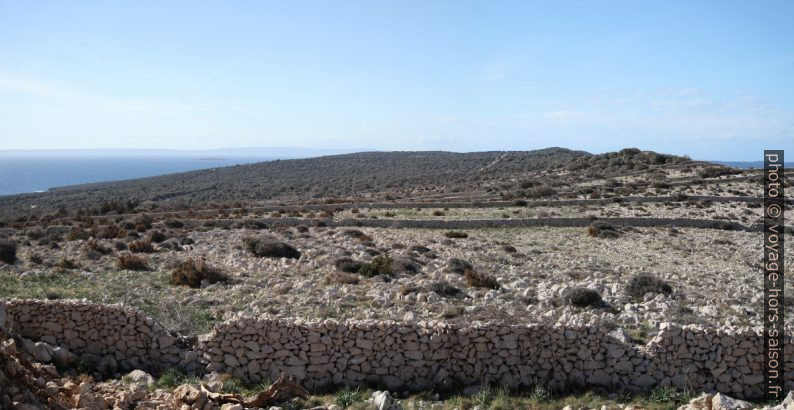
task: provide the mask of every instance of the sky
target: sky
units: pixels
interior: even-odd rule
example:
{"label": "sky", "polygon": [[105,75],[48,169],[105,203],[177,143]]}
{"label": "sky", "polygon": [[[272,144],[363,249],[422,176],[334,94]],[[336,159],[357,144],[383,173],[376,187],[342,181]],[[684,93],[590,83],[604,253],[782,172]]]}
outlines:
{"label": "sky", "polygon": [[261,146],[381,150],[526,150],[558,146],[598,153],[634,147],[702,159],[761,160],[764,149],[794,149],[794,2],[788,1],[312,1],[0,1],[0,149],[149,148],[190,149]]}

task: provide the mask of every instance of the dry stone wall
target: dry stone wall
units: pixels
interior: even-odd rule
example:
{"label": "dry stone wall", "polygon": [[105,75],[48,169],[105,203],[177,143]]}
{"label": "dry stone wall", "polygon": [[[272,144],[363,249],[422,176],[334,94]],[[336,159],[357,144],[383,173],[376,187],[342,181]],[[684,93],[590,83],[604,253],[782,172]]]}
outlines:
{"label": "dry stone wall", "polygon": [[98,360],[111,355],[122,369],[140,369],[150,371],[171,367],[195,368],[198,356],[196,352],[190,350],[182,337],[169,331],[152,319],[145,316],[136,310],[118,305],[102,305],[76,301],[54,301],[20,300],[15,299],[5,302],[7,331],[29,339],[42,341],[54,346],[61,346],[76,354],[92,360]]}
{"label": "dry stone wall", "polygon": [[[229,373],[241,379],[251,381],[274,380],[281,372],[293,375],[307,388],[316,389],[331,385],[380,385],[392,390],[455,387],[486,383],[517,387],[541,384],[553,388],[587,385],[642,392],[660,384],[702,391],[716,391],[743,398],[760,396],[762,381],[762,340],[759,330],[745,329],[740,331],[663,323],[657,336],[644,345],[633,344],[621,329],[611,330],[600,327],[561,327],[539,324],[517,325],[465,325],[434,322],[398,323],[388,321],[336,320],[311,321],[277,318],[236,318],[218,325],[191,345],[134,310],[114,305],[95,305],[81,302],[13,300],[5,302],[8,331],[52,344],[66,347],[78,354],[114,355],[122,367],[157,371],[172,367]],[[788,387],[794,389],[794,371],[785,375]],[[786,355],[786,367],[794,369],[792,355]],[[787,351],[792,351],[790,338]]]}
{"label": "dry stone wall", "polygon": [[[553,388],[593,385],[639,392],[660,385],[727,393],[735,397],[758,397],[762,383],[762,338],[753,329],[737,332],[693,326],[681,327],[664,323],[659,334],[645,345],[634,345],[620,330],[612,331],[598,327],[564,328],[547,325],[497,325],[461,326],[439,323],[402,324],[389,322],[347,321],[306,322],[284,319],[241,318],[221,325],[202,339],[199,349],[209,363],[207,370],[229,372],[240,378],[255,381],[274,377],[283,372],[292,374],[312,389],[331,384],[358,385],[364,383],[383,385],[390,389],[464,386],[473,384],[490,383],[513,387],[543,385]],[[789,373],[787,379],[793,385],[794,373]],[[787,356],[788,367],[792,369],[792,356]]]}

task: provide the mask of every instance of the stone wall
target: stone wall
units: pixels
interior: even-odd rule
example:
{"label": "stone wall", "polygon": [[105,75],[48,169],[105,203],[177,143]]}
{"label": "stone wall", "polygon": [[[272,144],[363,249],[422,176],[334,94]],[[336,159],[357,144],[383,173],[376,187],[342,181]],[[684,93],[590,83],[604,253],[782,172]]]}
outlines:
{"label": "stone wall", "polygon": [[[565,328],[539,324],[517,325],[457,325],[433,322],[403,323],[376,321],[310,321],[268,318],[237,318],[217,325],[213,331],[200,337],[193,346],[137,312],[124,307],[95,305],[79,302],[13,300],[6,302],[9,331],[67,348],[77,353],[114,354],[122,367],[152,370],[200,365],[207,371],[227,373],[248,381],[274,380],[281,372],[292,374],[307,388],[316,389],[330,385],[381,385],[391,390],[455,387],[486,383],[517,387],[541,384],[555,389],[586,384],[633,391],[647,390],[657,385],[668,385],[702,391],[716,391],[743,398],[759,396],[762,382],[762,340],[760,330],[746,329],[740,331],[663,323],[658,335],[644,345],[633,344],[622,331],[595,327]],[[794,387],[794,372],[789,372],[786,379],[790,388]],[[794,369],[792,355],[786,355],[787,368]]]}
{"label": "stone wall", "polygon": [[[218,326],[212,333],[202,338],[199,349],[208,361],[208,370],[229,372],[240,378],[256,381],[266,378],[272,379],[281,372],[291,373],[312,389],[331,384],[357,385],[363,383],[383,385],[390,389],[464,386],[473,384],[490,383],[514,387],[540,384],[555,388],[583,385],[595,385],[632,391],[645,391],[657,385],[667,385],[698,390],[715,390],[737,397],[754,397],[760,395],[762,381],[762,338],[754,331],[731,332],[694,326],[681,327],[663,323],[660,334],[644,345],[633,345],[620,330],[610,332],[600,327],[562,328],[546,325],[506,325],[460,326],[438,323],[403,324],[387,322],[347,321],[302,322],[284,319],[241,318]],[[791,356],[787,356],[788,368],[794,369]],[[794,381],[794,372],[789,372],[787,380]]]}
{"label": "stone wall", "polygon": [[192,352],[185,340],[136,310],[118,305],[101,305],[75,301],[46,301],[13,299],[5,302],[6,316],[6,326],[9,333],[67,348],[70,352],[95,360],[111,355],[122,369],[140,369],[150,371],[171,367],[191,367],[190,362],[197,362],[197,352]]}

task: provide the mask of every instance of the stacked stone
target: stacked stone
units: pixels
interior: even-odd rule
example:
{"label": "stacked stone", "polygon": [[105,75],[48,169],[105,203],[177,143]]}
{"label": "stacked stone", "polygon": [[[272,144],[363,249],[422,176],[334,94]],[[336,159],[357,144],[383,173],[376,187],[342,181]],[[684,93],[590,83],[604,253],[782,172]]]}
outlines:
{"label": "stacked stone", "polygon": [[[659,382],[671,384],[680,388],[693,385],[707,391],[717,391],[741,397],[759,397],[762,393],[761,387],[763,383],[763,338],[760,329],[747,328],[739,330],[713,329],[697,325],[679,326],[663,323],[660,332],[650,343],[659,350],[653,356],[656,366],[657,378]],[[787,341],[788,351],[785,358],[787,368],[792,369],[794,365],[794,356],[790,352],[791,338]],[[785,380],[789,383],[794,382],[794,375],[789,371]]]}
{"label": "stacked stone", "polygon": [[[762,363],[762,339],[757,331],[750,329],[738,332],[693,326],[680,327],[670,324],[662,324],[660,333],[646,345],[635,345],[624,336],[600,327],[562,328],[544,325],[499,325],[463,326],[440,323],[402,324],[391,322],[325,320],[320,322],[269,318],[238,318],[220,325],[210,334],[203,337],[198,348],[208,363],[207,371],[228,372],[241,379],[255,381],[276,378],[281,372],[293,375],[308,388],[319,388],[329,384],[340,385],[380,384],[392,389],[420,389],[456,384],[465,385],[491,383],[514,387],[542,384],[556,389],[579,385],[595,385],[638,392],[660,385],[671,385],[681,388],[714,389],[741,397],[750,397],[757,393]],[[786,366],[794,366],[789,354]]]}
{"label": "stacked stone", "polygon": [[493,383],[514,387],[540,384],[561,387],[577,384],[630,384],[633,366],[615,365],[618,359],[629,361],[640,354],[634,346],[624,346],[619,358],[609,351],[608,332],[597,328],[564,329],[541,325],[520,326],[490,325],[466,327],[442,323],[399,324],[392,322],[353,321],[338,322],[333,320],[313,322],[266,318],[240,318],[220,325],[209,335],[202,337],[199,349],[208,363],[207,371],[228,372],[241,379],[255,381],[274,378],[283,372],[293,375],[307,387],[317,388],[330,384],[358,385],[364,383],[382,384],[391,389],[405,388],[420,389],[461,383],[465,385],[484,383]]}
{"label": "stacked stone", "polygon": [[121,369],[135,369],[154,370],[171,367],[188,367],[191,358],[196,359],[198,354],[185,351],[177,346],[178,335],[173,335],[159,324],[135,310],[118,305],[101,305],[78,301],[9,300],[5,302],[9,331],[26,338],[42,341],[54,346],[62,346],[79,355],[86,354],[102,357],[113,356]]}
{"label": "stacked stone", "polygon": [[[645,345],[634,344],[624,332],[596,326],[567,328],[541,324],[515,325],[494,324],[466,325],[437,322],[398,323],[390,321],[348,320],[307,321],[283,318],[236,318],[217,325],[212,332],[201,336],[195,349],[179,342],[179,337],[133,309],[115,305],[95,305],[83,302],[13,300],[5,302],[7,331],[67,349],[78,354],[112,355],[123,369],[137,368],[156,371],[172,367],[190,368],[204,362],[206,370],[230,374],[247,381],[275,380],[281,373],[291,374],[307,388],[316,389],[329,385],[380,384],[391,389],[423,389],[456,385],[495,384],[511,387],[545,385],[554,388],[589,385],[640,392],[661,384],[698,390],[715,390],[742,398],[757,396],[762,381],[763,341],[760,329],[731,329],[662,323],[658,334]],[[792,342],[788,337],[785,362],[788,369],[794,368]],[[794,389],[794,372],[787,372],[786,377],[788,389]]]}

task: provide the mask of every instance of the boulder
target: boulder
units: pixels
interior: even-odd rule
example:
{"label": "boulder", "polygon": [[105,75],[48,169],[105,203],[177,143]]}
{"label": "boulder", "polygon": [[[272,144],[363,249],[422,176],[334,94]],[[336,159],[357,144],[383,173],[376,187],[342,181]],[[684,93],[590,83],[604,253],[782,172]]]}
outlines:
{"label": "boulder", "polygon": [[52,360],[55,365],[60,368],[67,368],[72,366],[77,360],[77,356],[72,353],[67,349],[62,347],[56,347],[52,349]]}
{"label": "boulder", "polygon": [[748,402],[732,398],[721,393],[717,393],[712,399],[712,405],[711,410],[748,410],[753,408],[752,404]]}
{"label": "boulder", "polygon": [[128,380],[131,383],[143,384],[147,387],[154,384],[155,380],[151,375],[144,371],[136,369],[128,373],[124,378]]}
{"label": "boulder", "polygon": [[388,391],[374,391],[372,397],[373,403],[378,410],[393,410],[397,408],[395,405],[393,400]]}
{"label": "boulder", "polygon": [[679,407],[678,410],[710,410],[712,407],[712,401],[713,395],[705,393],[698,397],[693,399],[687,404],[685,404]]}

